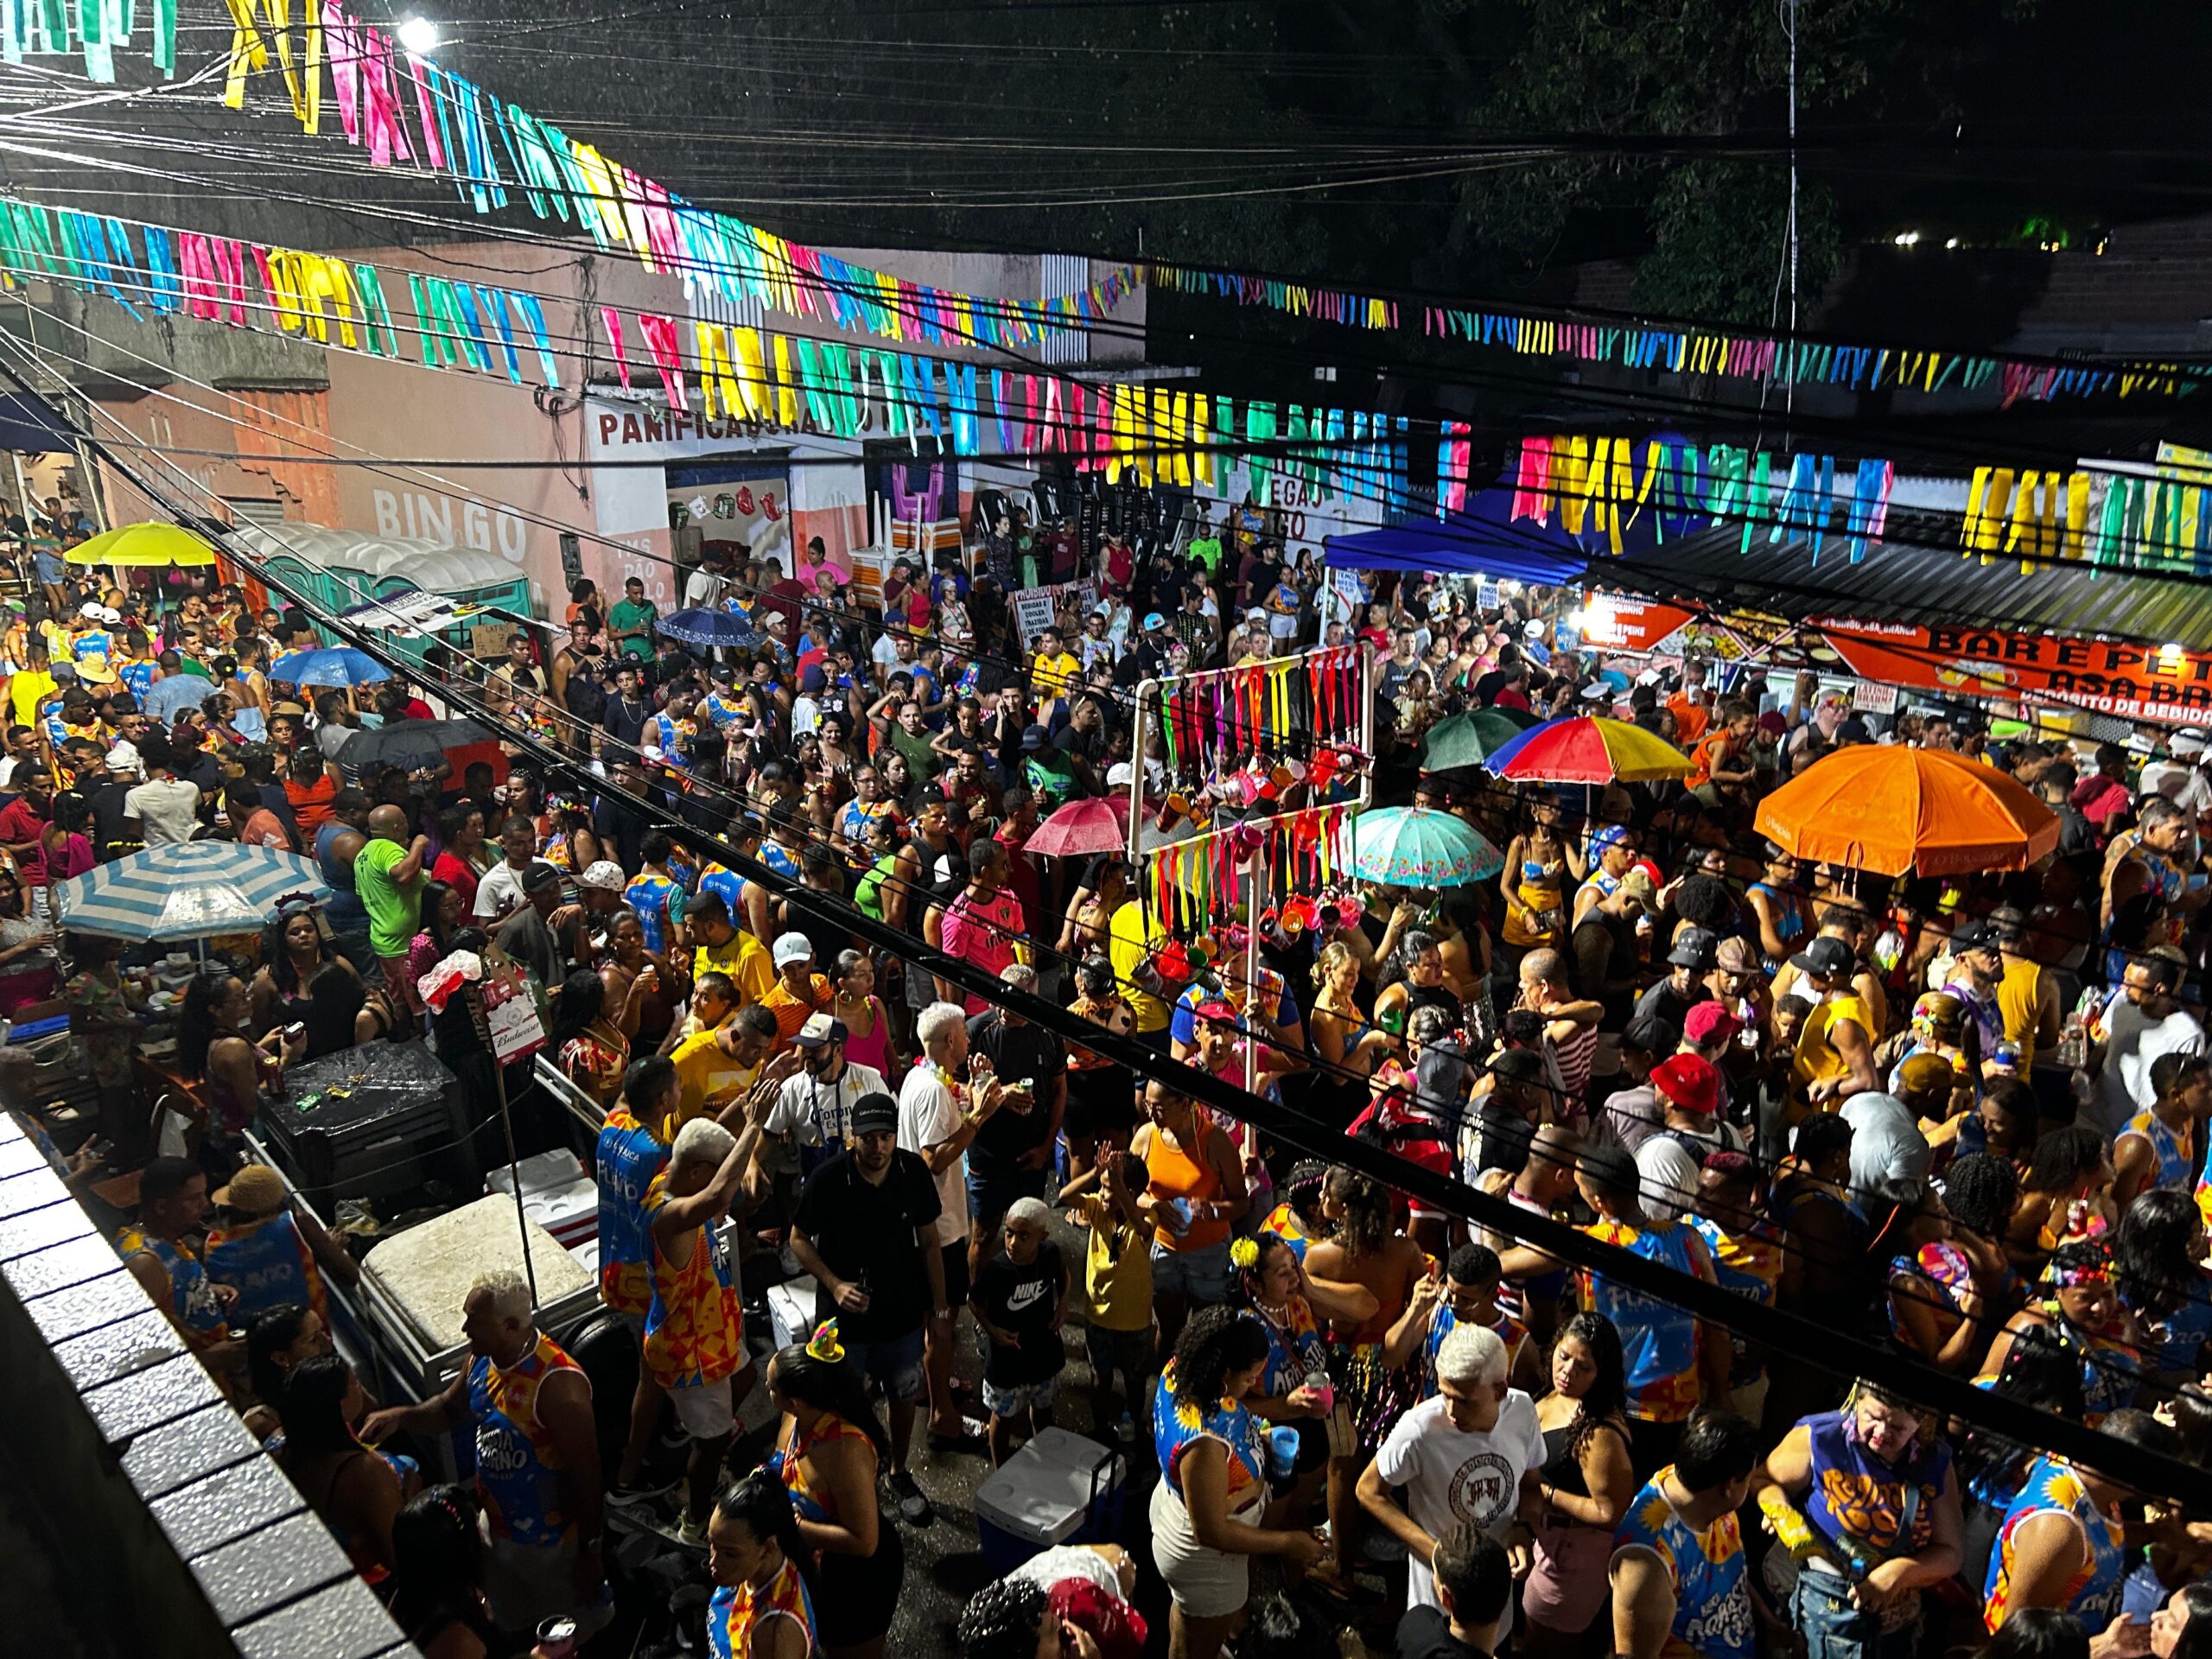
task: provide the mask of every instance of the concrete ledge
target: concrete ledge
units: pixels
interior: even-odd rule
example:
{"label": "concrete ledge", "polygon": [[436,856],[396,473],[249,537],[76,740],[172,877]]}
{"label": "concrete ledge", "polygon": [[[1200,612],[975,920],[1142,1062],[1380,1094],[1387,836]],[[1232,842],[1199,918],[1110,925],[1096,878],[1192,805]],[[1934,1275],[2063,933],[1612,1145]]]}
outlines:
{"label": "concrete ledge", "polygon": [[10,1401],[13,1431],[0,1449],[0,1482],[93,1595],[72,1599],[93,1650],[268,1659],[420,1659],[353,1571],[345,1551],[244,1427],[207,1372],[148,1298],[13,1116],[0,1111],[0,1397]]}

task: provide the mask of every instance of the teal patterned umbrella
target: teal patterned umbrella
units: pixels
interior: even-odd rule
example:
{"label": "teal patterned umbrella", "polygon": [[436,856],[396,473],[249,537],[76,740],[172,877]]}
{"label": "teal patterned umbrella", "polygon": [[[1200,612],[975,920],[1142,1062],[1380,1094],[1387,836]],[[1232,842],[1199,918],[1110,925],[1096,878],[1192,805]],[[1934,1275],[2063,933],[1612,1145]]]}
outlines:
{"label": "teal patterned umbrella", "polygon": [[1363,812],[1357,819],[1355,870],[1359,878],[1395,887],[1434,888],[1464,886],[1496,875],[1503,867],[1503,855],[1477,832],[1450,813],[1425,808],[1402,807]]}

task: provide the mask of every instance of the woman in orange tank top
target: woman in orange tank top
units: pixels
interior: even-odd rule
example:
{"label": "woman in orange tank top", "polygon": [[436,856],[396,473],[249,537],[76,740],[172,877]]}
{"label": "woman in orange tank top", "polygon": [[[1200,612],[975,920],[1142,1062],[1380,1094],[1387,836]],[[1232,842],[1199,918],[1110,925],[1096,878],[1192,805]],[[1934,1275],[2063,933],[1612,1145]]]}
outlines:
{"label": "woman in orange tank top", "polygon": [[1238,1149],[1233,1141],[1199,1113],[1190,1098],[1173,1092],[1156,1081],[1146,1086],[1147,1117],[1131,1141],[1130,1152],[1143,1160],[1151,1179],[1138,1209],[1155,1230],[1152,1251],[1155,1309],[1163,1347],[1171,1349],[1193,1305],[1216,1305],[1227,1300],[1230,1274],[1228,1241],[1231,1225],[1249,1207],[1249,1198]]}

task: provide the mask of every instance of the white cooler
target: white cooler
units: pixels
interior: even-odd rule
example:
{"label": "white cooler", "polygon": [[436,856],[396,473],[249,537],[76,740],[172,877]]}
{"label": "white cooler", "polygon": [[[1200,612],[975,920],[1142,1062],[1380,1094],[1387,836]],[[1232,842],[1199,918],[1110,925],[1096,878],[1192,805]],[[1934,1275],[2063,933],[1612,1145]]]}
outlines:
{"label": "white cooler", "polygon": [[1001,1577],[1045,1549],[1059,1544],[1112,1541],[1121,1525],[1127,1471],[1124,1461],[1115,1450],[1063,1428],[1044,1429],[982,1484],[974,1501],[980,1546],[992,1573]]}
{"label": "white cooler", "polygon": [[818,1294],[818,1283],[811,1275],[804,1275],[770,1287],[765,1295],[776,1349],[809,1341],[814,1332]]}

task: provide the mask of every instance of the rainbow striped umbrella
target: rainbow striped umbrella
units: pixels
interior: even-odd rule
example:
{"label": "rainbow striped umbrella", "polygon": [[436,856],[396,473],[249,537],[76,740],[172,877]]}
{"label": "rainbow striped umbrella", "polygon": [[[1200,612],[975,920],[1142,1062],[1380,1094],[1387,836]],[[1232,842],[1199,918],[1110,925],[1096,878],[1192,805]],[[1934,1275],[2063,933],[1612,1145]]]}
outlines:
{"label": "rainbow striped umbrella", "polygon": [[1611,782],[1639,782],[1683,777],[1694,765],[1682,752],[1639,727],[1605,716],[1574,716],[1555,719],[1522,733],[1491,753],[1481,765],[1497,777],[1510,781],[1594,785]]}

